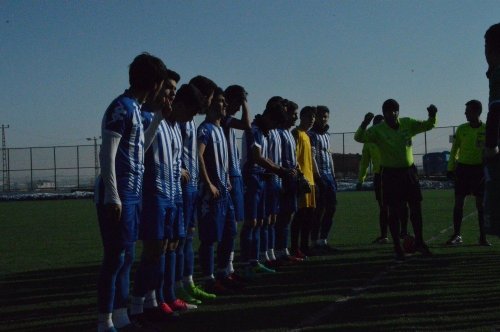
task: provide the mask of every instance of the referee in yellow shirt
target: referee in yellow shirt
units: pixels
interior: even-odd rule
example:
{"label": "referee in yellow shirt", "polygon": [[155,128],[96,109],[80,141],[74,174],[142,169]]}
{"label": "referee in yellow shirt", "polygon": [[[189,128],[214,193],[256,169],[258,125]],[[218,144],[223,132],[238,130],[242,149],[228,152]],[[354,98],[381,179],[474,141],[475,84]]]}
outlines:
{"label": "referee in yellow shirt", "polygon": [[431,256],[431,252],[423,240],[421,203],[422,195],[416,167],[414,164],[412,146],[412,137],[435,127],[436,121],[437,108],[433,105],[428,106],[428,120],[420,121],[409,118],[399,118],[399,105],[395,99],[388,99],[381,105],[385,122],[367,129],[368,125],[374,117],[373,113],[367,113],[363,121],[354,136],[356,141],[362,143],[373,143],[378,146],[381,159],[381,179],[383,204],[387,206],[389,227],[393,241],[397,261],[405,260],[405,256],[400,244],[399,219],[400,212],[407,201],[410,209],[410,218],[415,235],[415,249],[425,256]]}
{"label": "referee in yellow shirt", "polygon": [[459,126],[456,131],[450,154],[447,170],[448,178],[455,180],[455,201],[453,214],[454,233],[445,245],[454,246],[462,244],[461,227],[465,197],[470,194],[475,195],[478,217],[480,234],[479,245],[486,246],[492,245],[487,240],[484,231],[484,211],[483,207],[484,187],[483,152],[485,137],[485,123],[481,122],[480,117],[482,110],[482,104],[477,100],[471,100],[466,103],[465,114],[467,122]]}

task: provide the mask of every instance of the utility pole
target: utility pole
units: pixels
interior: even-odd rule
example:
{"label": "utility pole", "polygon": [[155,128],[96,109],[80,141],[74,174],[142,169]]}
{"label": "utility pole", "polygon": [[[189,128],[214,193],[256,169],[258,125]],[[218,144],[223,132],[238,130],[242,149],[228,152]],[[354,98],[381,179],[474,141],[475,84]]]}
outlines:
{"label": "utility pole", "polygon": [[94,152],[95,170],[95,177],[97,177],[99,173],[99,160],[98,151],[97,140],[102,138],[100,137],[102,136],[96,137],[95,136],[91,138],[85,138],[89,141],[94,141]]}
{"label": "utility pole", "polygon": [[5,129],[9,129],[9,125],[5,125],[3,124],[1,125],[2,133],[2,162],[3,160],[2,166],[3,164],[2,171],[2,182],[3,188],[2,186],[3,191],[10,191],[10,173],[8,167],[8,155],[6,145]]}

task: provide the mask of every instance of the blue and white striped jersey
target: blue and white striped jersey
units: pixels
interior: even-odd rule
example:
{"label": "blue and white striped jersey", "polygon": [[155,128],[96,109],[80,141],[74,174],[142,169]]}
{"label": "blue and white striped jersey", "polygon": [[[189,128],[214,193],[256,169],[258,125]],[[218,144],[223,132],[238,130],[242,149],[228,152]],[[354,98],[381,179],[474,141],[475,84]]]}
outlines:
{"label": "blue and white striped jersey", "polygon": [[[269,131],[267,140],[268,144],[267,143],[268,158],[277,165],[282,166],[282,153],[281,138],[277,129],[273,129]],[[272,173],[271,176],[271,180],[278,184],[281,184],[281,180],[276,174]]]}
{"label": "blue and white striped jersey", "polygon": [[181,170],[183,153],[183,149],[182,136],[180,126],[178,122],[165,121],[168,132],[170,142],[171,141],[172,152],[172,156],[173,164],[172,162],[173,174],[173,197],[175,203],[182,202],[181,174]]}
{"label": "blue and white striped jersey", "polygon": [[[172,146],[172,138],[169,134],[169,130],[165,121],[161,121],[151,146],[145,153],[145,166],[143,192],[143,196],[148,198],[153,197],[158,197],[169,203],[174,204],[173,190],[174,180]],[[143,109],[141,112],[144,129],[146,130],[153,120],[154,114]]]}
{"label": "blue and white striped jersey", "polygon": [[[101,127],[104,136],[104,132],[111,132],[115,135],[120,135],[120,140],[117,152],[115,158],[115,165],[116,183],[119,196],[122,203],[137,203],[141,200],[144,169],[144,131],[141,119],[140,109],[141,107],[137,100],[126,95],[122,94],[113,101],[108,107],[103,117]],[[103,201],[104,193],[99,190],[96,193],[96,201],[99,202]],[[102,165],[104,156],[100,155]]]}
{"label": "blue and white striped jersey", "polygon": [[245,130],[242,141],[242,157],[243,173],[254,174],[262,174],[266,171],[264,168],[256,164],[252,157],[252,149],[255,145],[260,149],[262,157],[267,158],[267,139],[264,135],[261,129],[253,121],[251,129]]}
{"label": "blue and white striped jersey", "polygon": [[232,177],[241,176],[240,155],[239,150],[237,145],[236,134],[236,130],[230,127],[231,122],[234,118],[232,116],[228,116],[221,120],[221,126],[223,127],[227,142],[228,142],[229,164],[229,175]]}
{"label": "blue and white striped jersey", "polygon": [[308,133],[310,138],[313,155],[319,170],[320,174],[333,174],[333,168],[330,145],[330,137],[328,133],[321,134],[311,130]]}
{"label": "blue and white striped jersey", "polygon": [[282,159],[281,157],[282,166],[286,168],[297,168],[296,147],[296,143],[294,138],[289,129],[277,129],[280,135],[281,141],[281,145]]}
{"label": "blue and white striped jersey", "polygon": [[196,124],[194,120],[185,123],[181,123],[180,126],[182,136],[183,148],[182,163],[182,167],[188,171],[190,175],[190,179],[188,183],[184,184],[186,190],[190,192],[198,189],[199,174],[198,155],[197,141],[196,128]]}
{"label": "blue and white striped jersey", "polygon": [[198,143],[206,145],[204,152],[204,161],[207,173],[210,180],[217,188],[222,196],[228,194],[228,182],[229,178],[228,169],[228,147],[223,128],[209,122],[205,121],[198,127],[197,139]]}

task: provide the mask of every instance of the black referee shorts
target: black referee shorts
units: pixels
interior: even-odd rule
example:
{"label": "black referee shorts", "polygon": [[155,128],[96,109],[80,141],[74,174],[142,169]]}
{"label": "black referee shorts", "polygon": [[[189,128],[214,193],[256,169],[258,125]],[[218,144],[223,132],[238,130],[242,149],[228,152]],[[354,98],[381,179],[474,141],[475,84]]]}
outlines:
{"label": "black referee shorts", "polygon": [[402,205],[408,202],[418,202],[422,201],[422,195],[416,167],[413,165],[409,167],[398,168],[382,167],[381,170],[381,195],[383,204],[392,206],[397,205]]}
{"label": "black referee shorts", "polygon": [[455,170],[455,195],[466,196],[470,194],[481,197],[484,195],[484,169],[483,165],[469,165],[458,163]]}

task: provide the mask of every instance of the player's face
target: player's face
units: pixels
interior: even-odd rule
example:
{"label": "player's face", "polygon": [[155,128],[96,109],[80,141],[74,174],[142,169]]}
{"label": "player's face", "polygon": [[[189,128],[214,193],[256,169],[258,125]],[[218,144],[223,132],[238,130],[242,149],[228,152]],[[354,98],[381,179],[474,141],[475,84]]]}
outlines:
{"label": "player's face", "polygon": [[394,127],[397,123],[397,122],[399,115],[399,109],[395,108],[393,108],[383,112],[385,122],[391,127]]}
{"label": "player's face", "polygon": [[211,108],[214,113],[216,116],[221,118],[225,116],[226,116],[226,110],[227,104],[225,100],[224,95],[220,94],[221,95],[218,95],[213,98]]}
{"label": "player's face", "polygon": [[465,113],[466,118],[468,122],[473,122],[475,123],[479,121],[480,113],[480,111],[475,108],[470,106],[466,106]]}
{"label": "player's face", "polygon": [[301,126],[305,128],[307,130],[311,129],[314,123],[316,118],[315,114],[311,113],[308,113],[301,116]]}
{"label": "player's face", "polygon": [[294,112],[289,112],[289,120],[288,127],[290,127],[295,126],[296,122],[298,119],[298,115],[297,110],[292,111]]}
{"label": "player's face", "polygon": [[177,82],[174,81],[176,80],[168,79],[165,81],[164,88],[164,92],[166,100],[167,101],[171,103],[173,103],[176,94]]}
{"label": "player's face", "polygon": [[322,113],[324,114],[320,114],[320,116],[316,118],[316,121],[319,122],[320,125],[323,129],[328,123],[329,117],[329,113],[325,112]]}

